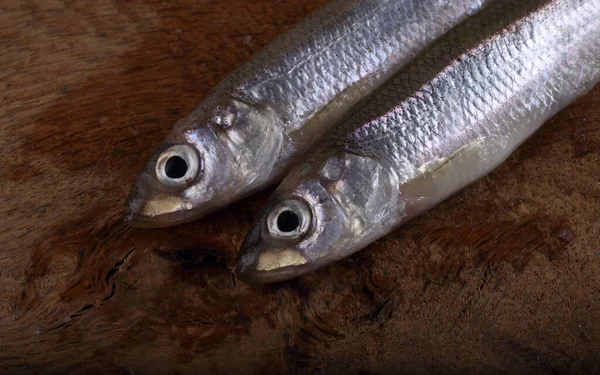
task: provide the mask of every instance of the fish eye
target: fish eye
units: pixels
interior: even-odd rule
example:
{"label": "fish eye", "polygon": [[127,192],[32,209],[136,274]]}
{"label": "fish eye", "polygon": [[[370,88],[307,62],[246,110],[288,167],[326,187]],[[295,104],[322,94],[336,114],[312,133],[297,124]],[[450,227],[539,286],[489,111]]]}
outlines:
{"label": "fish eye", "polygon": [[282,232],[287,233],[292,232],[297,229],[300,225],[300,219],[298,215],[293,211],[289,210],[285,210],[278,215],[277,220],[277,229]]}
{"label": "fish eye", "polygon": [[156,176],[160,182],[169,187],[180,188],[189,185],[197,176],[200,166],[200,160],[197,153],[191,146],[185,145],[176,145],[170,147],[162,153],[158,157],[155,169]]}
{"label": "fish eye", "polygon": [[275,206],[270,212],[267,217],[267,228],[270,235],[275,238],[284,239],[297,239],[306,234],[310,226],[312,219],[312,213],[307,203],[302,200],[295,199],[282,202]]}

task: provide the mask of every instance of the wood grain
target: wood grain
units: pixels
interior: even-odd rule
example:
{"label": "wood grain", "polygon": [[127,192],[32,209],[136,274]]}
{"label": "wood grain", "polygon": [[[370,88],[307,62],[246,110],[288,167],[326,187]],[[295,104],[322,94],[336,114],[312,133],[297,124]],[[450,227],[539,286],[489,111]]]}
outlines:
{"label": "wood grain", "polygon": [[206,92],[228,72],[315,7],[323,0],[191,0],[165,1],[149,0],[80,2],[73,0],[3,0],[0,4],[0,178],[0,369],[3,374],[56,373],[194,374],[201,373],[383,373],[402,372],[475,373],[486,370],[520,373],[599,373],[600,366],[600,89],[596,89],[552,120],[495,172],[431,211],[349,259],[302,278],[278,285],[250,286],[237,282],[231,271],[236,251],[268,191],[195,223],[162,230],[132,230],[119,217],[130,186],[154,146],[166,135],[176,120],[192,110]]}

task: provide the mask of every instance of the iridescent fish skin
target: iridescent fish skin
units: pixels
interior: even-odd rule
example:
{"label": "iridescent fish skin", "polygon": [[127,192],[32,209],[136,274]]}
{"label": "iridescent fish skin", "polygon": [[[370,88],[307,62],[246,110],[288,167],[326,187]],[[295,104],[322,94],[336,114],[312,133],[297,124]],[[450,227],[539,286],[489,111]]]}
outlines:
{"label": "iridescent fish skin", "polygon": [[478,14],[458,26],[428,48],[332,130],[311,156],[296,166],[277,189],[246,239],[237,261],[237,278],[250,282],[274,282],[289,279],[332,263],[359,250],[483,176],[499,165],[549,118],[592,88],[600,79],[600,0],[497,0]]}
{"label": "iridescent fish skin", "polygon": [[430,43],[479,9],[491,0],[333,0],[267,46],[250,61],[240,67],[222,81],[189,116],[179,121],[162,145],[157,149],[140,175],[128,198],[126,218],[134,227],[159,227],[173,225],[198,218],[280,181],[316,140],[356,103],[383,83]]}

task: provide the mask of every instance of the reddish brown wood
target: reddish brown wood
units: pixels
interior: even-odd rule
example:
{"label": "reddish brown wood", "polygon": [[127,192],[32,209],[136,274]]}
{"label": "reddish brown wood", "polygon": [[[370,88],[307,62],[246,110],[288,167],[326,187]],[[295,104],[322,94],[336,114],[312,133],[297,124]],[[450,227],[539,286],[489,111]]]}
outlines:
{"label": "reddish brown wood", "polygon": [[537,373],[558,372],[600,372],[600,91],[598,88],[552,120],[495,172],[428,213],[347,260],[303,278],[278,285],[249,286],[236,281],[231,272],[234,256],[254,215],[268,195],[268,191],[192,224],[161,230],[130,230],[120,219],[122,202],[151,149],[164,137],[176,120],[190,111],[210,87],[259,48],[323,1],[319,0],[131,1],[5,0],[0,3],[0,180],[0,369],[3,374],[48,372],[152,374],[243,373],[313,371],[318,373],[477,372],[487,369]]}

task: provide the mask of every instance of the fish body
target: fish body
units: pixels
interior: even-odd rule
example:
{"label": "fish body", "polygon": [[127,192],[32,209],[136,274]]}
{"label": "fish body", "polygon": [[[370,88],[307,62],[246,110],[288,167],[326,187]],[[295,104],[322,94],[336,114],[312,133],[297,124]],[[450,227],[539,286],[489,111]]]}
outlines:
{"label": "fish body", "polygon": [[217,85],[191,114],[178,122],[163,144],[158,147],[141,173],[128,199],[126,217],[132,225],[143,227],[162,227],[193,220],[280,181],[290,169],[324,133],[361,99],[373,91],[429,44],[457,24],[486,5],[491,0],[333,0],[274,41]]}
{"label": "fish body", "polygon": [[486,174],[503,162],[514,150],[552,116],[593,87],[600,79],[600,0],[496,0],[478,14],[467,20],[434,43],[329,132],[316,151],[292,170],[275,192],[247,238],[238,257],[237,272],[240,279],[252,282],[271,282],[289,279],[331,263],[357,251]]}

